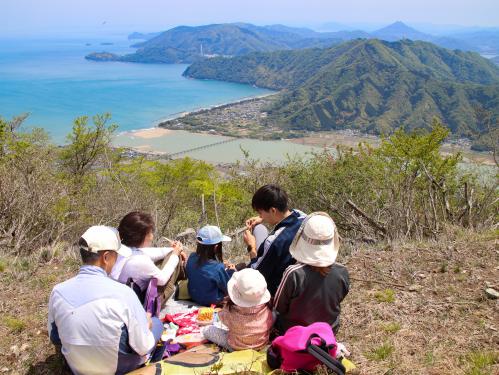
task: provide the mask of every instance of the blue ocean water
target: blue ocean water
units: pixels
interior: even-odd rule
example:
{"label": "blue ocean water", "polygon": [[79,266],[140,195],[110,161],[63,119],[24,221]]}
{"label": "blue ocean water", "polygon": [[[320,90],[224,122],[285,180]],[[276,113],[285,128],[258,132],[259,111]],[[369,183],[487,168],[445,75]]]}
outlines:
{"label": "blue ocean water", "polygon": [[[160,120],[181,112],[262,94],[270,91],[246,85],[222,82],[186,79],[180,75],[188,65],[137,64],[113,62],[97,62],[85,60],[84,55],[96,51],[108,51],[118,53],[133,52],[127,37],[113,35],[106,37],[51,39],[0,39],[0,116],[7,118],[24,113],[31,113],[24,125],[41,127],[47,130],[54,141],[61,143],[71,128],[73,121],[77,116],[98,114],[108,112],[112,114],[112,121],[119,126],[118,131],[152,127]],[[104,46],[100,43],[113,43]]]}

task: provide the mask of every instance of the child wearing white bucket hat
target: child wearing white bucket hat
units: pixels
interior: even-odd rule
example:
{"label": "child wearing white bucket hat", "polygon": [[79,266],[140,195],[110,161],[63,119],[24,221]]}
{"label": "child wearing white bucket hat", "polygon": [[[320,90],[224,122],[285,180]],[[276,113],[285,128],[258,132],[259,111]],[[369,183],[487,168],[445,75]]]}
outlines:
{"label": "child wearing white bucket hat", "polygon": [[264,277],[259,271],[249,268],[233,273],[232,277],[228,283],[228,293],[230,299],[219,314],[220,321],[225,325],[227,329],[217,326],[208,326],[203,331],[205,338],[230,351],[236,350],[253,349],[257,350],[262,348],[268,343],[270,330],[273,324],[272,313],[268,305],[271,297]]}
{"label": "child wearing white bucket hat", "polygon": [[339,237],[335,223],[327,213],[321,212],[314,212],[306,217],[298,231],[290,247],[290,252],[297,263],[287,268],[274,298],[274,307],[277,313],[276,327],[282,334],[289,328],[297,325],[306,326],[316,322],[328,322],[336,333],[339,326],[340,304],[349,291],[349,277],[347,269],[336,262],[339,246]]}

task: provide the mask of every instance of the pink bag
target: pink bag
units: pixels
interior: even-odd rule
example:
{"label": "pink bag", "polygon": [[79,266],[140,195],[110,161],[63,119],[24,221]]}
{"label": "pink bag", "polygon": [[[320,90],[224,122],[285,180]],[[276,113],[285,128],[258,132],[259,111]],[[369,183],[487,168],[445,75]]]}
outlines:
{"label": "pink bag", "polygon": [[[344,369],[340,362],[336,360],[336,352],[337,348],[336,341],[332,328],[329,324],[322,322],[312,323],[309,327],[297,326],[291,328],[282,336],[277,337],[273,342],[267,353],[267,362],[273,368],[279,367],[283,370],[289,372],[299,370],[313,371],[317,365],[323,363],[329,367],[328,363],[339,368],[335,373],[343,373]],[[321,351],[321,355],[316,354]]]}

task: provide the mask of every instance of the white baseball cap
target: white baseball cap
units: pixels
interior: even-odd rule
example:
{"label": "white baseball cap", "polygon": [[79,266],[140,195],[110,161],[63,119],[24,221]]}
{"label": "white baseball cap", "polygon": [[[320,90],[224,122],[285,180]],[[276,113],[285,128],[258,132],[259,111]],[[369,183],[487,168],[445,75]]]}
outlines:
{"label": "white baseball cap", "polygon": [[121,243],[118,231],[114,228],[107,226],[98,225],[100,226],[93,226],[87,229],[81,237],[86,241],[88,247],[82,247],[84,250],[96,253],[100,251],[114,251],[124,257],[129,257],[132,253],[130,248],[121,245]]}

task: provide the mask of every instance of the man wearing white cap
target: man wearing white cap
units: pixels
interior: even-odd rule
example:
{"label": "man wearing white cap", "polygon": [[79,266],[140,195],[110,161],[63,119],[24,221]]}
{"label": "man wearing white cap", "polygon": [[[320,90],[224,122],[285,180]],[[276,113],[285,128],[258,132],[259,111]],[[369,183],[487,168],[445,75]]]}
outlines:
{"label": "man wearing white cap", "polygon": [[335,262],[339,247],[339,240],[336,225],[326,212],[315,212],[306,217],[296,235],[290,247],[290,252],[297,263],[287,268],[275,295],[274,307],[278,314],[276,323],[276,327],[282,335],[288,328],[299,325],[306,326],[316,322],[328,322],[336,333],[339,327],[340,304],[349,291],[349,277],[347,269],[343,266]]}
{"label": "man wearing white cap", "polygon": [[158,319],[150,320],[132,289],[107,277],[116,262],[118,254],[126,257],[130,255],[130,249],[121,246],[119,236],[115,229],[104,226],[91,226],[78,241],[83,264],[77,276],[55,286],[49,299],[48,324],[49,337],[54,344],[61,347],[61,351],[73,373],[98,375],[113,374],[123,374],[137,368],[144,360],[144,356],[152,350],[161,335],[162,325]]}

